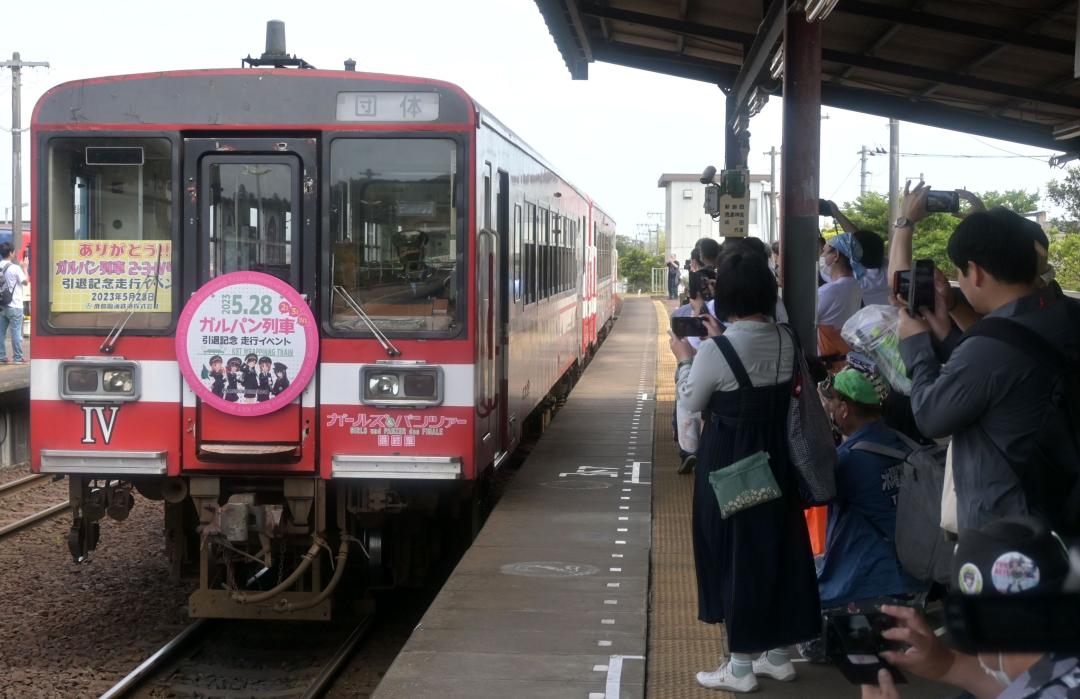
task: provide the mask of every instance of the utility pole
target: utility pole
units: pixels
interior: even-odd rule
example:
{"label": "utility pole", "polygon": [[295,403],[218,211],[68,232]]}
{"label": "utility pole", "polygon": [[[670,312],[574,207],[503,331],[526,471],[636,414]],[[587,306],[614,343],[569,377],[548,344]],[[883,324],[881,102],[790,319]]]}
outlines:
{"label": "utility pole", "polygon": [[[893,224],[899,217],[899,161],[900,157],[899,142],[899,121],[892,117],[889,121],[890,144],[889,151],[889,217],[887,231],[891,232]],[[889,241],[891,242],[891,235]]]}
{"label": "utility pole", "polygon": [[868,162],[869,149],[864,144],[860,150],[860,195],[865,195],[868,190],[868,177],[869,175],[867,166]]}
{"label": "utility pole", "polygon": [[16,261],[22,258],[22,219],[21,148],[22,129],[21,124],[21,68],[49,67],[49,62],[40,62],[22,61],[19,52],[14,52],[11,61],[0,62],[0,68],[10,68],[12,72],[12,187],[12,244]]}
{"label": "utility pole", "polygon": [[769,200],[770,204],[769,209],[769,242],[770,244],[778,240],[777,233],[777,220],[776,216],[777,212],[776,191],[776,158],[779,153],[775,146],[771,146],[770,151],[766,154],[770,156],[770,185]]}

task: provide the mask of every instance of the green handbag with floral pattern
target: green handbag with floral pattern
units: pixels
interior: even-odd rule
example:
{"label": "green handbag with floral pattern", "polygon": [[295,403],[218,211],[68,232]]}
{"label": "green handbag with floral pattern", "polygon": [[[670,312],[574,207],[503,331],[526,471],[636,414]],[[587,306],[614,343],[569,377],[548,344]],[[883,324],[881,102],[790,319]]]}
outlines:
{"label": "green handbag with floral pattern", "polygon": [[738,512],[753,506],[779,498],[782,494],[769,465],[769,453],[760,451],[710,473],[708,478],[716,496],[722,518],[726,519]]}

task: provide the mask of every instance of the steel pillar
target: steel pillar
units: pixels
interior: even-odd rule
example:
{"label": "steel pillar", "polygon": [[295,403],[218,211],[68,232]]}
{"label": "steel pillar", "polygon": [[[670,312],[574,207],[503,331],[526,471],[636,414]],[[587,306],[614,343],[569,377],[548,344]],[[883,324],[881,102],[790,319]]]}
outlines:
{"label": "steel pillar", "polygon": [[784,29],[784,59],[783,138],[781,154],[781,241],[784,300],[792,323],[807,353],[816,353],[816,302],[817,298],[818,218],[821,92],[821,23],[808,23],[802,11],[792,11],[787,14]]}
{"label": "steel pillar", "polygon": [[733,169],[741,166],[741,146],[739,138],[735,131],[737,123],[736,112],[738,105],[733,95],[729,93],[725,100],[725,111],[724,130],[725,134],[724,151],[724,157],[725,169]]}

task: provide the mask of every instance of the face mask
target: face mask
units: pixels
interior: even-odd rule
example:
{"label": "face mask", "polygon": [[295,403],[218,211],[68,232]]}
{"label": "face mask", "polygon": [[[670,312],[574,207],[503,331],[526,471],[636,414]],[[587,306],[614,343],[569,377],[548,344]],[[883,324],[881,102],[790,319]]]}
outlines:
{"label": "face mask", "polygon": [[979,665],[986,674],[1001,685],[1002,687],[1006,687],[1012,683],[1012,679],[1000,668],[1003,666],[1003,654],[998,652],[998,661],[999,665],[998,669],[992,669],[983,663],[981,656],[978,659]]}
{"label": "face mask", "polygon": [[819,272],[822,279],[826,282],[831,281],[831,265],[826,262],[826,257],[822,255],[819,259]]}
{"label": "face mask", "polygon": [[1040,277],[1043,284],[1049,286],[1051,282],[1055,279],[1056,275],[1053,266],[1048,265],[1046,270]]}

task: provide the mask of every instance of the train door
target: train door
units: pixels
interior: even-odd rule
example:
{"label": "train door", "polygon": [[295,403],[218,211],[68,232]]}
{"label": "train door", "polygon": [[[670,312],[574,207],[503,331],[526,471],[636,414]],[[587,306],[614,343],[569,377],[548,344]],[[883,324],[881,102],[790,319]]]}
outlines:
{"label": "train door", "polygon": [[499,237],[496,230],[492,207],[494,186],[491,163],[486,163],[483,177],[479,216],[480,228],[477,238],[476,264],[477,276],[477,407],[480,442],[478,449],[478,462],[482,464],[491,463],[500,452],[502,428],[499,422],[500,411],[498,362],[499,328],[500,312],[498,308],[498,261]]}
{"label": "train door", "polygon": [[506,452],[514,438],[512,427],[509,423],[508,388],[508,366],[510,354],[510,315],[511,299],[510,295],[511,277],[510,270],[511,248],[510,197],[510,181],[509,174],[500,170],[498,174],[496,201],[496,218],[498,277],[497,294],[498,344],[496,348],[496,373],[499,396],[497,422],[499,434],[496,450],[497,455]]}
{"label": "train door", "polygon": [[[302,293],[314,310],[315,274],[315,245],[316,139],[217,139],[185,138],[185,242],[185,298],[215,277],[237,271],[261,272],[277,277]],[[185,452],[183,465],[189,469],[222,461],[277,461],[292,465],[289,470],[314,469],[314,434],[308,423],[314,416],[314,384],[297,400],[269,414],[254,416],[232,416],[209,406],[191,394],[185,401],[185,415],[193,400],[195,414]],[[244,389],[237,382],[253,356],[258,370],[262,357],[239,345],[228,350],[222,362],[242,365],[229,385],[238,393]]]}

